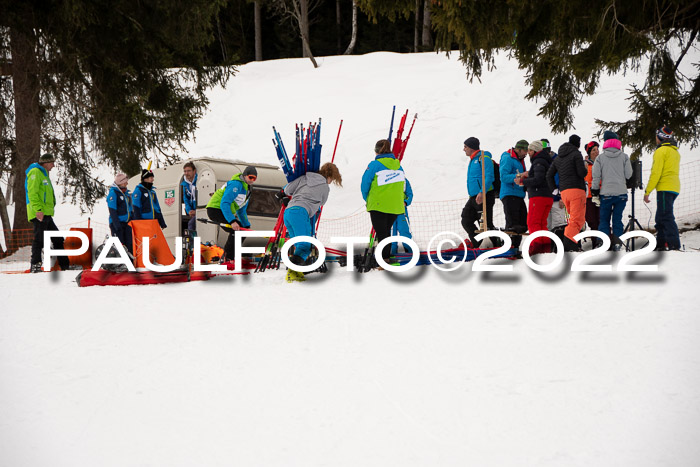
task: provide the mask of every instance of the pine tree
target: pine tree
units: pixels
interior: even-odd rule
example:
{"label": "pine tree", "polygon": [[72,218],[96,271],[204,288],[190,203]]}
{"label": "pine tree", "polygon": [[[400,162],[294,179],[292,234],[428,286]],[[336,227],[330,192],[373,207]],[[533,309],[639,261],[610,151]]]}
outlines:
{"label": "pine tree", "polygon": [[211,87],[225,84],[234,71],[233,66],[210,67],[206,48],[213,42],[217,13],[226,1],[192,0],[187,1],[133,2],[125,0],[81,0],[58,2],[0,0],[0,62],[2,66],[0,110],[3,160],[11,159],[9,167],[16,207],[13,230],[27,226],[24,199],[24,169],[37,160],[40,152],[51,152],[57,157],[60,179],[69,197],[87,209],[105,194],[104,184],[92,176],[95,165],[105,163],[130,175],[139,173],[141,161],[151,152],[168,161],[176,158],[175,151],[184,149],[208,103],[205,93]]}
{"label": "pine tree", "polygon": [[[667,124],[673,128],[679,140],[695,145],[699,143],[700,88],[698,54],[700,22],[700,0],[669,0],[632,1],[606,0],[537,1],[517,2],[506,0],[441,0],[432,2],[430,10],[433,29],[436,35],[436,49],[444,51],[458,49],[469,79],[479,78],[484,70],[493,68],[495,54],[500,51],[508,52],[527,73],[527,84],[531,87],[526,97],[543,101],[539,114],[548,119],[553,131],[561,133],[572,128],[574,112],[584,95],[596,93],[600,78],[604,74],[638,70],[648,59],[647,80],[643,87],[631,89],[630,108],[635,117],[626,122],[598,122],[602,129],[611,127],[617,130],[621,137],[638,151],[654,147],[654,130],[662,124]],[[409,7],[408,2],[400,0],[360,0],[361,9],[371,15],[406,15]]]}

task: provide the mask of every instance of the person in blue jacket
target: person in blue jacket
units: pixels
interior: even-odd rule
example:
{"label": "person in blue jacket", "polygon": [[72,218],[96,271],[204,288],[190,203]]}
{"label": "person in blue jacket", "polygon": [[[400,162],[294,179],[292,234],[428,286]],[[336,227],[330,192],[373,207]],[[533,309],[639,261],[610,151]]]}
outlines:
{"label": "person in blue jacket", "polygon": [[154,180],[154,176],[153,172],[147,169],[142,169],[141,182],[134,190],[132,194],[133,220],[141,220],[156,219],[160,226],[164,230],[167,226],[164,220],[157,197],[156,191],[153,185]]}
{"label": "person in blue jacket", "polygon": [[[486,217],[488,230],[494,230],[493,221],[493,207],[495,202],[494,177],[494,168],[490,152],[480,150],[480,141],[475,137],[470,137],[464,141],[464,152],[470,160],[468,168],[467,189],[470,197],[463,209],[461,216],[461,223],[468,235],[473,246],[477,249],[480,243],[475,240],[476,227],[474,223],[481,219],[483,208],[483,198],[482,187],[486,186]],[[485,177],[482,177],[482,159],[484,163]]]}
{"label": "person in blue jacket", "polygon": [[183,231],[185,228],[191,231],[196,231],[196,225],[197,192],[196,188],[197,178],[196,168],[193,162],[189,161],[183,165],[183,179],[180,185],[181,185],[182,200],[185,206],[185,212],[186,216],[183,222]]}
{"label": "person in blue jacket", "polygon": [[125,174],[121,173],[116,175],[115,179],[109,190],[107,197],[107,204],[109,212],[109,224],[112,235],[117,237],[130,253],[133,253],[132,234],[131,229],[128,223],[133,217],[131,194],[127,188],[128,178]]}
{"label": "person in blue jacket", "polygon": [[[412,237],[410,225],[410,221],[407,209],[412,203],[413,193],[411,185],[408,179],[405,180],[404,194],[405,214],[399,214],[392,228],[392,235],[397,235],[411,239]],[[392,243],[391,251],[392,255],[397,253],[399,243]],[[411,252],[410,247],[404,243],[401,243],[405,252]]]}
{"label": "person in blue jacket", "polygon": [[251,225],[247,216],[247,208],[253,185],[257,179],[257,171],[255,167],[249,165],[243,172],[235,175],[223,186],[216,191],[207,205],[207,214],[211,220],[220,224],[228,224],[232,227],[221,227],[230,234],[224,247],[224,257],[221,262],[233,261],[235,249],[235,232],[242,228],[249,229]]}
{"label": "person in blue jacket", "polygon": [[[525,195],[525,188],[515,183],[516,175],[526,172],[526,168],[524,159],[527,155],[527,151],[529,143],[525,140],[519,140],[515,146],[502,154],[500,160],[500,177],[501,181],[500,198],[503,205],[506,223],[505,230],[521,234],[527,232],[527,209],[524,201]],[[522,239],[522,235],[511,235],[513,248],[518,248]]]}

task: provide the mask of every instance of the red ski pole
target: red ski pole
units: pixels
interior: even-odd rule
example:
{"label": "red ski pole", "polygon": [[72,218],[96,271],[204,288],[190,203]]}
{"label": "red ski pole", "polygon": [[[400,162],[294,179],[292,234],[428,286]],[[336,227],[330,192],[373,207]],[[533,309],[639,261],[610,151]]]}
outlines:
{"label": "red ski pole", "polygon": [[334,161],[334,160],[336,153],[338,143],[340,134],[342,128],[343,120],[341,119],[337,136],[335,144],[331,162],[332,164]]}
{"label": "red ski pole", "polygon": [[400,156],[399,155],[399,160],[401,161],[404,155],[406,147],[411,135],[415,122],[417,118],[417,113],[416,113],[413,120],[406,139],[403,143]]}
{"label": "red ski pole", "polygon": [[[340,134],[342,128],[343,120],[341,119],[337,136],[336,140],[332,157],[331,163],[333,163],[335,157]],[[315,232],[317,233],[318,232],[318,228],[320,224],[320,219],[322,214],[323,208],[323,206],[322,206],[319,213],[317,220]]]}

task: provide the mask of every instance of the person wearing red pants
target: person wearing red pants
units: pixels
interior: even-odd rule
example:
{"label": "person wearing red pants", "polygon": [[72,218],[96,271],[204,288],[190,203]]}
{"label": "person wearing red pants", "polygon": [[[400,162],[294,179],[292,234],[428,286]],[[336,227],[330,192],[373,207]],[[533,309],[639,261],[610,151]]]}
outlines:
{"label": "person wearing red pants", "polygon": [[587,170],[581,153],[579,149],[581,141],[579,135],[571,135],[568,142],[560,146],[557,158],[553,160],[547,174],[547,179],[550,190],[554,193],[557,188],[554,175],[559,175],[559,190],[569,216],[568,223],[564,231],[564,236],[563,240],[565,251],[581,251],[579,244],[574,238],[581,230],[585,223],[586,198],[585,181]]}
{"label": "person wearing red pants", "polygon": [[[529,233],[532,234],[540,230],[547,230],[547,219],[553,203],[553,197],[548,185],[546,176],[551,164],[551,158],[548,153],[544,151],[540,140],[531,142],[528,148],[531,164],[530,170],[521,174],[514,180],[517,184],[525,187],[527,191],[529,200],[527,221]],[[534,240],[530,245],[529,254],[546,253],[551,252],[551,243],[548,237],[541,237]]]}

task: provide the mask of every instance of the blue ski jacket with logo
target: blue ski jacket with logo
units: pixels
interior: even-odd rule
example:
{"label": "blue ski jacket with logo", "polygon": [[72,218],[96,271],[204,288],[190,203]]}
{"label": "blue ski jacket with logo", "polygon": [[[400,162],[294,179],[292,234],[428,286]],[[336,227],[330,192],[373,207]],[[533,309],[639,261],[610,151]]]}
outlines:
{"label": "blue ski jacket with logo", "polygon": [[157,219],[162,229],[168,227],[165,223],[157,197],[155,187],[152,187],[150,190],[141,184],[138,184],[132,195],[133,217],[136,220],[140,220]]}
{"label": "blue ski jacket with logo", "polygon": [[[486,160],[485,165],[485,183],[487,192],[493,190],[493,183],[495,179],[491,152],[479,150],[473,153],[468,168],[467,186],[469,196],[477,196],[482,190],[482,174],[481,159],[484,158]],[[483,154],[486,158],[482,157]]]}
{"label": "blue ski jacket with logo", "polygon": [[121,223],[128,223],[133,218],[131,194],[128,190],[124,192],[114,183],[110,188],[107,197],[107,204],[109,211],[109,223],[113,225],[118,229],[121,228]]}

